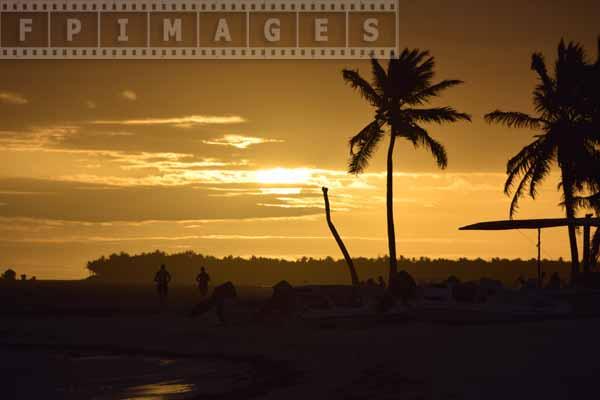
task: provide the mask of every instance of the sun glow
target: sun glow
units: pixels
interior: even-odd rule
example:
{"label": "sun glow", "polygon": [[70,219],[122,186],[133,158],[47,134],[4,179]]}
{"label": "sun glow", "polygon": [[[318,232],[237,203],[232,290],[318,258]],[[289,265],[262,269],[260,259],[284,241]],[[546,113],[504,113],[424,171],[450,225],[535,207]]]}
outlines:
{"label": "sun glow", "polygon": [[302,168],[297,169],[279,168],[274,169],[260,170],[255,171],[256,182],[263,184],[309,184],[313,177],[313,173],[310,169]]}

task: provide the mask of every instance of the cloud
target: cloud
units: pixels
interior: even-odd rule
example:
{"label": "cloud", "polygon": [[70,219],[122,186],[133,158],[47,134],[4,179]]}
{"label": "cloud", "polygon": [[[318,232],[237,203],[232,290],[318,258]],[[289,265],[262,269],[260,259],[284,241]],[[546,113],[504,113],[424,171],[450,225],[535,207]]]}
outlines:
{"label": "cloud", "polygon": [[280,143],[284,140],[262,138],[239,135],[230,135],[225,135],[221,138],[210,139],[208,140],[203,140],[203,143],[213,145],[229,146],[234,147],[240,149],[245,149],[252,145],[262,144],[267,143]]}
{"label": "cloud", "polygon": [[19,105],[23,105],[28,103],[29,101],[22,95],[18,93],[5,91],[1,91],[3,92],[0,92],[0,102],[6,104]]}
{"label": "cloud", "polygon": [[92,124],[101,125],[118,125],[135,126],[164,125],[168,125],[181,128],[187,128],[199,125],[214,125],[237,124],[245,122],[247,121],[241,116],[218,116],[196,115],[191,115],[191,116],[160,118],[131,119],[125,120],[100,120],[92,121]]}
{"label": "cloud", "polygon": [[126,100],[132,101],[136,101],[137,99],[137,95],[134,91],[130,90],[124,90],[121,94],[122,98],[123,98]]}
{"label": "cloud", "polygon": [[88,135],[93,136],[99,136],[118,137],[128,137],[135,136],[136,134],[132,132],[122,131],[109,131],[107,132],[93,132]]}
{"label": "cloud", "polygon": [[0,131],[0,148],[22,151],[37,150],[42,150],[64,141],[67,137],[79,133],[79,128],[75,126],[51,126],[53,127],[34,128],[28,131]]}
{"label": "cloud", "polygon": [[[18,243],[46,243],[53,244],[76,243],[113,242],[152,241],[176,241],[199,240],[241,240],[245,241],[250,240],[322,240],[327,241],[331,240],[331,236],[308,236],[280,235],[229,235],[213,234],[211,235],[162,236],[92,236],[72,235],[60,238],[53,237],[37,238],[3,238],[3,242]],[[380,237],[371,237],[349,236],[345,238],[351,240],[374,241],[384,241],[388,238]],[[454,243],[456,240],[446,240],[446,242]]]}

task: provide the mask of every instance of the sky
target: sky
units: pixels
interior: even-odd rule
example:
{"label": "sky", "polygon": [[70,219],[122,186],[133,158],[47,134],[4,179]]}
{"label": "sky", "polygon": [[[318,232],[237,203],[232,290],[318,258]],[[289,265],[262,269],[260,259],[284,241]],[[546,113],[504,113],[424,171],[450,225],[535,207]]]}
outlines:
{"label": "sky", "polygon": [[[374,111],[341,79],[342,68],[353,68],[370,78],[369,62],[349,60],[208,60],[0,60],[0,269],[10,266],[19,272],[45,279],[74,279],[87,276],[86,261],[115,252],[137,253],[159,249],[170,253],[190,250],[217,256],[342,257],[325,224],[321,186],[329,186],[334,221],[353,256],[377,257],[387,254],[385,199],[385,145],[381,147],[366,172],[358,176],[347,174],[348,139],[370,121]],[[540,50],[553,63],[559,38],[581,42],[595,58],[600,3],[595,1],[466,1],[404,0],[400,8],[400,47],[428,49],[436,58],[437,79],[462,79],[466,84],[448,91],[433,105],[450,105],[473,116],[473,122],[428,127],[431,134],[445,145],[449,155],[449,168],[438,170],[430,154],[403,141],[397,144],[395,160],[395,205],[398,254],[409,257],[530,258],[535,256],[535,232],[460,232],[458,227],[475,222],[507,218],[510,199],[503,194],[506,161],[531,140],[535,132],[486,125],[482,115],[496,109],[532,112],[531,92],[537,80],[529,68],[531,53]],[[537,200],[523,201],[518,218],[562,216],[556,174],[546,181]],[[543,256],[547,258],[568,257],[566,230],[554,229],[543,232]]]}

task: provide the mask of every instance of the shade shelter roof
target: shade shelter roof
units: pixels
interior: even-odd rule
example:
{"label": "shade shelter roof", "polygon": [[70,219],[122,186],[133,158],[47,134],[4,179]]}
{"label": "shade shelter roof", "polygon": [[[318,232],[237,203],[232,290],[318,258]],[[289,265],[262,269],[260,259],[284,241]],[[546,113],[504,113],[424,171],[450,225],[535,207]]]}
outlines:
{"label": "shade shelter roof", "polygon": [[574,226],[589,226],[600,227],[600,218],[577,218],[573,219],[561,218],[555,218],[551,219],[535,219],[513,220],[507,220],[483,222],[458,228],[461,230],[503,230],[526,229],[538,229],[560,227],[573,225]]}

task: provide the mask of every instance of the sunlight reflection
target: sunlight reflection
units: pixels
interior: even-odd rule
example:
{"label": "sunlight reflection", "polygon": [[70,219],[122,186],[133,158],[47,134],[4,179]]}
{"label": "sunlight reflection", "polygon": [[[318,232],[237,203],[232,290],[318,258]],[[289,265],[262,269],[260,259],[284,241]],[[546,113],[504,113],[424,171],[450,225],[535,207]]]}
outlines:
{"label": "sunlight reflection", "polygon": [[128,398],[140,399],[151,400],[149,399],[155,400],[166,399],[174,395],[179,395],[192,392],[194,389],[193,385],[182,383],[182,381],[167,381],[154,384],[143,385],[134,387],[129,390]]}

